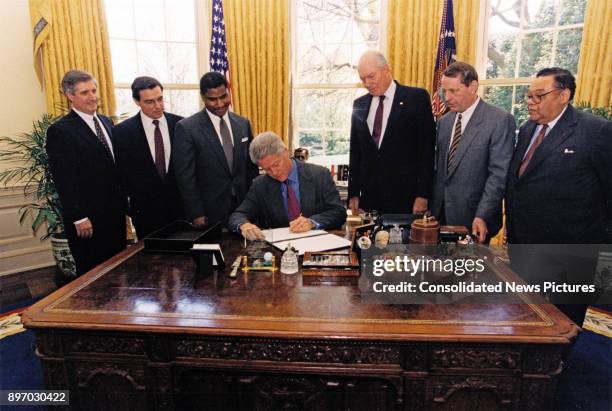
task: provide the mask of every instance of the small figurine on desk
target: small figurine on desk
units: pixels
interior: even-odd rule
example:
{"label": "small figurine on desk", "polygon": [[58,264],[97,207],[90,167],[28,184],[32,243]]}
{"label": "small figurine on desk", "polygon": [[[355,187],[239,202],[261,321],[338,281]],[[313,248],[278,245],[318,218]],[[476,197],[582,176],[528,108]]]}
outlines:
{"label": "small figurine on desk", "polygon": [[389,238],[389,243],[392,244],[401,244],[402,242],[402,232],[398,224],[394,224],[390,231]]}
{"label": "small figurine on desk", "polygon": [[296,250],[292,247],[290,243],[289,243],[281,258],[281,265],[280,269],[282,274],[294,274],[298,272],[298,254]]}

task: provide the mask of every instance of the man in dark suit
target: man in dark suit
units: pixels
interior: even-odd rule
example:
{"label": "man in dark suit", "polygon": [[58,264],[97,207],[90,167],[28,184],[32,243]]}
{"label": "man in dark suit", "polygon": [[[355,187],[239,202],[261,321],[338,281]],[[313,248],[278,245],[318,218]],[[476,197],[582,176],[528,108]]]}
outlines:
{"label": "man in dark suit", "polygon": [[229,112],[230,98],[225,77],[219,73],[209,72],[200,79],[200,92],[205,105],[205,109],[179,122],[176,127],[176,134],[172,158],[175,174],[184,205],[186,217],[197,226],[218,222],[226,223],[230,214],[244,198],[253,178],[258,175],[258,167],[249,160],[248,150],[253,137],[249,120],[234,113]]}
{"label": "man in dark suit", "polygon": [[133,220],[139,238],[143,238],[154,231],[183,216],[183,211],[172,165],[170,161],[176,123],[183,118],[164,111],[163,86],[153,77],[137,77],[131,85],[133,100],[142,109],[139,113],[114,127],[113,138],[117,160],[129,199],[129,213]]}
{"label": "man in dark suit", "polygon": [[346,212],[330,174],[326,168],[298,161],[290,157],[288,149],[277,135],[272,132],[264,132],[256,137],[250,147],[250,156],[253,162],[257,164],[267,173],[255,179],[243,202],[230,217],[228,226],[233,232],[239,232],[249,240],[262,239],[263,235],[259,227],[269,228],[288,227],[294,232],[304,232],[313,229],[339,228],[346,220]]}
{"label": "man in dark suit", "polygon": [[[570,104],[575,92],[575,79],[569,71],[558,68],[549,68],[540,71],[532,81],[526,96],[530,119],[520,129],[518,140],[509,169],[506,192],[507,218],[509,249],[512,265],[519,274],[549,281],[589,284],[593,278],[597,255],[597,247],[565,247],[561,245],[590,244],[602,244],[608,241],[607,229],[612,215],[612,122],[575,109]],[[563,305],[558,307],[580,326],[584,317],[587,305]],[[552,294],[551,301],[557,302],[560,296]],[[552,244],[557,246],[537,246]]]}
{"label": "man in dark suit", "polygon": [[444,71],[441,82],[445,102],[450,111],[437,122],[436,166],[431,211],[444,224],[465,226],[475,234],[479,242],[486,242],[499,231],[502,225],[502,199],[504,195],[508,168],[514,145],[516,126],[512,115],[481,100],[478,96],[478,76],[476,70],[468,64],[461,62],[454,62]]}
{"label": "man in dark suit", "polygon": [[62,82],[62,90],[71,103],[71,111],[48,128],[46,147],[50,168],[62,205],[62,216],[66,233],[70,248],[76,262],[77,274],[81,275],[125,248],[126,232],[125,228],[126,198],[120,184],[120,175],[116,166],[111,138],[112,121],[98,113],[97,81],[88,73],[76,70],[69,70],[64,76]]}
{"label": "man in dark suit", "polygon": [[370,94],[362,96],[354,101],[351,124],[348,195],[350,209],[355,213],[361,208],[365,210],[375,210],[386,213],[424,213],[428,208],[428,200],[431,195],[434,156],[435,128],[429,95],[424,89],[403,86],[393,80],[389,66],[384,56],[376,51],[368,51],[360,58],[358,66],[359,77]]}

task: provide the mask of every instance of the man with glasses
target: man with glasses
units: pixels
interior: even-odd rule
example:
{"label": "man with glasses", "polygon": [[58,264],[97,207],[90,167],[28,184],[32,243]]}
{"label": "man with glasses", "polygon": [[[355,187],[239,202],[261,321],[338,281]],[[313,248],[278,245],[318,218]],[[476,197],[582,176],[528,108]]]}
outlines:
{"label": "man with glasses", "polygon": [[117,156],[117,163],[120,169],[129,200],[129,213],[136,228],[137,235],[140,239],[175,220],[182,218],[183,212],[172,166],[170,161],[176,123],[183,117],[164,111],[163,87],[157,79],[144,76],[135,79],[131,86],[133,100],[140,109],[139,113],[115,126],[113,133]]}
{"label": "man with glasses", "polygon": [[[596,252],[591,256],[578,252],[581,256],[569,256],[578,247],[569,248],[570,253],[554,251],[543,254],[541,247],[528,246],[524,244],[601,244],[609,241],[608,229],[611,217],[612,197],[612,122],[575,109],[570,104],[575,92],[575,79],[569,71],[561,68],[548,68],[540,71],[532,81],[526,97],[530,119],[520,129],[518,140],[510,165],[507,181],[506,194],[508,236],[512,265],[519,274],[532,276],[536,273],[547,274],[546,278],[561,282],[587,282],[593,276],[596,262]],[[587,306],[573,305],[562,305],[560,309],[581,326]]]}
{"label": "man with glasses", "polygon": [[265,239],[259,227],[268,228],[289,227],[292,232],[304,232],[314,229],[339,228],[346,221],[346,212],[330,174],[326,168],[292,159],[286,146],[276,134],[268,131],[257,136],[250,145],[249,153],[251,160],[262,168],[266,174],[258,177],[254,180],[243,202],[229,218],[229,227],[232,231],[241,233],[246,239],[252,240]]}

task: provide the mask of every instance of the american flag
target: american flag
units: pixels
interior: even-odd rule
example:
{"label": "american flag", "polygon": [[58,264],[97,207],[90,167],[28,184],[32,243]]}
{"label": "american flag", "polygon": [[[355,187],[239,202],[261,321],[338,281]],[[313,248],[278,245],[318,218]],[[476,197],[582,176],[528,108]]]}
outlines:
{"label": "american flag", "polygon": [[448,65],[455,61],[456,50],[455,31],[454,25],[453,4],[452,0],[444,0],[444,6],[442,15],[438,49],[434,73],[434,77],[432,103],[432,109],[433,115],[437,118],[443,115],[446,111],[446,106],[440,95],[439,90],[442,74]]}
{"label": "american flag", "polygon": [[210,70],[223,74],[229,82],[229,65],[227,55],[227,48],[222,0],[212,0],[212,29],[210,49],[209,60],[210,58]]}

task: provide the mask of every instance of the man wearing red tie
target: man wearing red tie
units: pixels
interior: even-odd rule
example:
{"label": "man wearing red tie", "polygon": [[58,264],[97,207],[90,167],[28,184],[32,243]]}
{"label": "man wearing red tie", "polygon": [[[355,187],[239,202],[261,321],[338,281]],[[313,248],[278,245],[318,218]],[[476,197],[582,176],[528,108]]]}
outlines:
{"label": "man wearing red tie", "polygon": [[346,221],[346,212],[330,174],[326,168],[292,159],[287,148],[279,137],[272,132],[263,132],[254,139],[249,150],[252,161],[260,166],[267,174],[258,177],[254,180],[244,200],[230,217],[228,225],[232,231],[239,232],[249,240],[264,239],[260,227],[267,228],[289,227],[292,232],[304,232],[313,229],[327,229],[340,227]]}
{"label": "man wearing red tie", "polygon": [[[593,247],[561,247],[561,245],[601,244],[608,243],[612,204],[612,122],[575,109],[571,105],[576,86],[574,77],[567,69],[549,68],[540,71],[532,81],[526,96],[530,119],[520,129],[518,140],[509,169],[506,190],[506,206],[509,248],[512,265],[518,273],[534,281],[534,274],[547,281],[588,284],[593,277],[598,250]],[[561,303],[558,307],[580,326],[584,317],[586,305]],[[551,301],[555,302],[556,295],[551,295]]]}
{"label": "man wearing red tie", "polygon": [[120,169],[129,200],[129,212],[135,226],[139,239],[177,219],[183,218],[183,211],[172,165],[170,160],[174,139],[174,130],[177,123],[183,117],[164,111],[163,85],[155,78],[142,76],[135,79],[131,86],[134,103],[141,108],[139,113],[115,126],[113,130],[113,140],[117,157],[117,163]]}
{"label": "man wearing red tie", "polygon": [[69,70],[62,79],[62,89],[71,104],[71,111],[48,128],[46,147],[50,168],[62,205],[62,216],[69,245],[75,260],[78,275],[83,274],[125,248],[126,233],[125,228],[126,200],[121,184],[112,143],[112,123],[110,119],[97,113],[98,104],[97,83],[91,74],[77,70]]}

